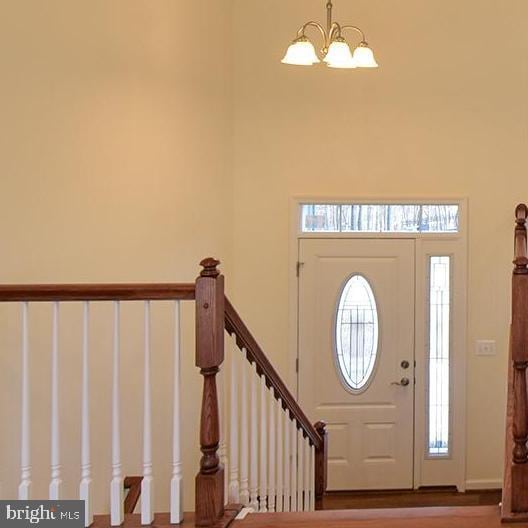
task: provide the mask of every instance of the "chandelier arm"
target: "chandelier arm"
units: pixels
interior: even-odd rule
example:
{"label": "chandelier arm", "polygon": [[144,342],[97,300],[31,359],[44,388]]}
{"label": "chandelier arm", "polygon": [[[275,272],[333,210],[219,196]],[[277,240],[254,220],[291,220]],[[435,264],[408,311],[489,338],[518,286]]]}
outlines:
{"label": "chandelier arm", "polygon": [[341,33],[343,28],[337,22],[333,22],[331,26],[329,32],[328,39],[329,45],[334,39],[334,34],[335,36],[336,37],[341,37]]}
{"label": "chandelier arm", "polygon": [[346,29],[350,29],[355,31],[359,33],[361,36],[361,42],[366,42],[366,37],[364,33],[361,29],[356,26],[350,25],[343,25],[345,26],[341,26],[340,29],[342,31]]}
{"label": "chandelier arm", "polygon": [[305,37],[305,32],[308,27],[316,27],[320,32],[323,39],[323,49],[327,48],[329,44],[329,40],[328,35],[325,29],[318,23],[314,21],[309,21],[300,28],[297,33],[297,37]]}

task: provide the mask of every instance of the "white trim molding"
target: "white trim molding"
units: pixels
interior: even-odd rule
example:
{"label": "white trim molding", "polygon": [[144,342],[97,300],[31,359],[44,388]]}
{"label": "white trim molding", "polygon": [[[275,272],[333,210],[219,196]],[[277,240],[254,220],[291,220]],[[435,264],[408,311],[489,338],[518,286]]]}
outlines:
{"label": "white trim molding", "polygon": [[466,480],[466,490],[470,491],[471,490],[489,490],[502,489],[503,482],[502,479],[496,478],[498,479],[470,479]]}

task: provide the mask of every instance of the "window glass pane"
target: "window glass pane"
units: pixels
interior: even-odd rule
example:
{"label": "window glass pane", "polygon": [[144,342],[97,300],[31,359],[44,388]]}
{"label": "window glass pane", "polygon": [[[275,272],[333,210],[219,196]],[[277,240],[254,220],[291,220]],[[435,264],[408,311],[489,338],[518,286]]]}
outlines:
{"label": "window glass pane", "polygon": [[302,204],[302,232],[309,232],[389,232],[398,233],[421,232],[458,232],[459,226],[459,205],[401,204]]}
{"label": "window glass pane", "polygon": [[381,232],[383,227],[383,219],[384,213],[383,209],[387,206],[380,205],[362,204],[357,204],[353,205],[341,205],[342,212],[341,219],[341,231],[346,232]]}
{"label": "window glass pane", "polygon": [[387,231],[392,232],[418,232],[419,230],[421,205],[391,205],[387,207]]}
{"label": "window glass pane", "polygon": [[336,365],[346,386],[353,390],[360,390],[367,385],[372,375],[376,361],[378,346],[378,320],[377,309],[374,295],[369,283],[363,276],[355,275],[348,280],[340,296],[336,318],[335,329],[335,341]]}
{"label": "window glass pane", "polygon": [[360,205],[360,219],[361,231],[374,232],[382,232],[382,227],[383,217],[382,210],[383,206],[371,205]]}
{"label": "window glass pane", "polygon": [[450,256],[435,256],[430,258],[429,301],[429,400],[428,404],[429,424],[429,434],[428,449],[429,455],[447,455],[449,451],[449,382],[450,340]]}
{"label": "window glass pane", "polygon": [[458,232],[458,206],[454,205],[425,205],[422,209],[422,213],[421,232]]}
{"label": "window glass pane", "polygon": [[339,232],[340,230],[339,225],[340,205],[320,204],[306,204],[302,206],[302,230],[305,232]]}

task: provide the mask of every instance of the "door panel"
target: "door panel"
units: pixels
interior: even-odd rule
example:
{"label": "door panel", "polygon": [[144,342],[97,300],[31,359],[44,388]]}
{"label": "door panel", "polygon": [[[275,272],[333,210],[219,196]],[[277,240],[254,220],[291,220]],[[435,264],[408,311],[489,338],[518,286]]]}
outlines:
{"label": "door panel", "polygon": [[[300,276],[299,308],[299,395],[301,404],[313,421],[322,420],[328,422],[329,440],[329,489],[407,489],[413,487],[414,387],[414,240],[328,239],[302,239],[300,243],[300,261],[304,263]],[[365,307],[366,303],[359,292],[350,302],[340,305],[347,313],[338,317],[339,300],[350,279],[356,276],[364,277],[372,290],[377,314],[377,358],[368,383],[358,389],[347,382],[347,375],[357,380],[368,370],[375,318]],[[343,353],[341,364],[335,354],[339,339]],[[410,381],[408,385],[399,384],[404,377]],[[343,330],[336,334],[336,321]],[[344,365],[345,372],[341,374],[340,365]]]}

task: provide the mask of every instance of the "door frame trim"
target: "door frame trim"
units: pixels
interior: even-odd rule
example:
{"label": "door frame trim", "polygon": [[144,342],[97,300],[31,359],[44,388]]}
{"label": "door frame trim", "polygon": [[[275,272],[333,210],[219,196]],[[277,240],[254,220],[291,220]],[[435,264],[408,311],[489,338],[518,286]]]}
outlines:
{"label": "door frame trim", "polygon": [[[418,343],[424,343],[427,321],[425,310],[427,295],[426,281],[427,277],[426,260],[430,255],[441,254],[452,256],[455,270],[453,294],[453,329],[451,358],[452,423],[453,450],[448,458],[432,458],[425,455],[426,438],[425,420],[426,398],[425,371],[423,376],[418,376],[414,394],[415,401],[414,432],[414,487],[449,484],[456,485],[459,491],[466,491],[466,374],[467,352],[468,202],[467,197],[432,198],[428,197],[398,198],[363,197],[293,196],[290,200],[290,222],[288,279],[289,315],[288,369],[287,378],[290,386],[294,388],[297,400],[299,396],[298,388],[297,365],[299,350],[299,280],[297,272],[301,240],[310,238],[329,239],[415,239],[415,373],[427,366],[425,346],[418,347]],[[403,203],[410,204],[431,203],[459,205],[459,233],[307,233],[300,230],[300,205],[304,203]]]}

